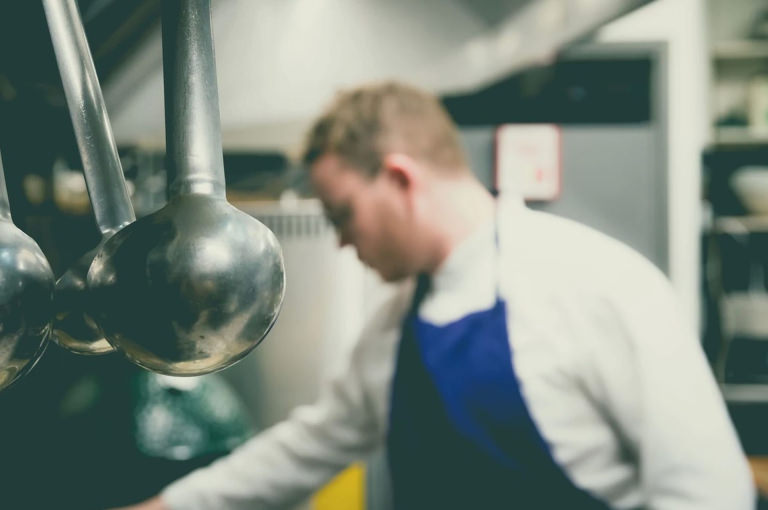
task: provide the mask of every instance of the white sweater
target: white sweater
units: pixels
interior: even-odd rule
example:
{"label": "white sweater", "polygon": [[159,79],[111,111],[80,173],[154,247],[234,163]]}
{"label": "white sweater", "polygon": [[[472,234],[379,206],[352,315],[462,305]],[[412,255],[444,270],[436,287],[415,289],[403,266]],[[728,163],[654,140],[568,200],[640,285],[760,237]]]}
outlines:
{"label": "white sweater", "polygon": [[[509,336],[514,366],[528,409],[555,460],[576,485],[616,508],[645,508],[649,510],[743,510],[754,508],[755,495],[750,471],[692,325],[680,319],[682,314],[668,281],[654,266],[626,246],[584,226],[550,215],[531,211],[509,199],[499,205],[499,250],[495,249],[492,223],[481,227],[453,251],[434,277],[433,288],[419,309],[420,318],[439,325],[493,305],[497,285],[507,303]],[[362,458],[385,442],[388,425],[390,392],[401,321],[410,301],[411,287],[405,284],[397,296],[377,313],[364,330],[344,367],[328,382],[316,404],[296,409],[288,419],[260,434],[228,456],[168,486],[162,497],[173,510],[274,509],[301,501],[347,465]]]}

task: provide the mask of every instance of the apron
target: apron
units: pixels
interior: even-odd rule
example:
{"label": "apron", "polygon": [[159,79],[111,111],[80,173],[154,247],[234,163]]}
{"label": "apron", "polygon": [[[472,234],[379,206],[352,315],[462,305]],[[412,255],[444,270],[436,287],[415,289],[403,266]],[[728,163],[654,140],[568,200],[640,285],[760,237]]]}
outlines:
{"label": "apron", "polygon": [[[514,369],[507,328],[507,310],[496,282],[496,299],[492,308],[472,313],[451,323],[438,326],[419,319],[417,312],[419,304],[428,290],[428,277],[420,275],[411,308],[403,323],[391,396],[390,419],[387,443],[395,510],[492,509],[498,508],[523,509],[606,510],[608,506],[574,485],[553,459],[526,406]],[[498,260],[498,231],[496,248]]]}

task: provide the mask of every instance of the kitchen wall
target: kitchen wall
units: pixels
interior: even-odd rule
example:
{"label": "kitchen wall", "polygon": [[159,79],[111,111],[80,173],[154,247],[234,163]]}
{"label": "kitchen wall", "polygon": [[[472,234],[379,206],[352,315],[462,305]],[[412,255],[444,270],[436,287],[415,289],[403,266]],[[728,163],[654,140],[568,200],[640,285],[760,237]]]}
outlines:
{"label": "kitchen wall", "polygon": [[670,278],[682,301],[684,314],[694,323],[698,324],[700,315],[700,282],[701,182],[701,155],[709,137],[709,65],[707,53],[705,3],[700,0],[658,0],[602,28],[597,35],[599,40],[609,42],[633,42],[654,41],[665,42],[668,47],[668,72],[665,79],[668,92],[666,118],[668,129],[667,147],[669,229],[668,233]]}
{"label": "kitchen wall", "polygon": [[[651,123],[640,125],[610,125],[588,126],[569,125],[562,127],[562,192],[559,198],[551,202],[531,203],[531,207],[580,221],[620,240],[636,249],[664,271],[669,270],[669,260],[667,236],[667,222],[665,146],[662,127]],[[462,137],[473,169],[481,180],[490,187],[493,181],[494,127],[463,128]]]}

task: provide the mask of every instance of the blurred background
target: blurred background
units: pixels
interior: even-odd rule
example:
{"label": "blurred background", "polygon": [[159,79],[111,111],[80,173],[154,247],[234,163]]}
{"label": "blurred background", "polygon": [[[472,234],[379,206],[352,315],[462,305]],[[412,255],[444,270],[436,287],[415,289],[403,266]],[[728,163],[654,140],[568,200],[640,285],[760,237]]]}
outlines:
{"label": "blurred background", "polygon": [[[340,250],[302,171],[292,160],[308,124],[337,89],[373,79],[399,78],[436,91],[458,124],[475,173],[490,188],[521,190],[530,206],[583,221],[633,246],[668,274],[682,301],[685,319],[695,325],[759,481],[768,455],[768,209],[768,5],[762,0],[299,0],[212,0],[228,199],[261,220],[279,236],[285,254],[288,283],[282,315],[263,345],[231,369],[198,378],[176,379],[146,373],[118,356],[79,357],[52,344],[30,375],[0,394],[0,474],[3,508],[100,508],[131,503],[152,495],[176,477],[223,454],[316,396],[318,382],[338,362],[372,309],[391,292],[347,250]],[[40,244],[57,277],[100,239],[90,206],[80,160],[41,3],[33,0],[5,0],[0,7],[0,144],[14,222]],[[155,211],[166,202],[160,0],[78,0],[137,217]],[[388,509],[387,480],[379,458],[375,457],[339,478],[305,504],[306,509]]]}

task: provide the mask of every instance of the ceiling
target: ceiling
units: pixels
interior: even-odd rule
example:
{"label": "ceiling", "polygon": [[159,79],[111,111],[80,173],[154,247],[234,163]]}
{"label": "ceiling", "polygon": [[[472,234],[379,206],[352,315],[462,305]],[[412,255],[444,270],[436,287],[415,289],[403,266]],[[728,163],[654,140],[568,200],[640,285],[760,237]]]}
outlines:
{"label": "ceiling", "polygon": [[[215,42],[224,147],[248,149],[289,149],[299,138],[307,123],[339,88],[365,81],[389,78],[405,79],[441,94],[469,93],[520,70],[551,61],[560,49],[649,0],[386,0],[214,0],[212,20]],[[105,95],[118,143],[161,147],[164,143],[161,52],[159,30],[149,35],[132,57],[104,84]]]}
{"label": "ceiling", "polygon": [[485,23],[490,27],[498,25],[501,21],[506,19],[511,15],[518,11],[524,6],[529,3],[529,0],[461,0],[458,3],[462,4],[466,10]]}
{"label": "ceiling", "polygon": [[[562,47],[648,0],[366,0],[212,0],[223,139],[226,147],[258,150],[288,148],[311,118],[339,87],[380,78],[404,78],[443,94],[457,95],[478,89],[515,72],[550,60]],[[4,0],[0,10],[0,148],[7,167],[49,167],[52,154],[65,152],[76,159],[76,148],[41,2],[26,0]],[[78,3],[118,144],[160,146],[164,145],[162,66],[159,29],[160,0],[79,0]]]}

